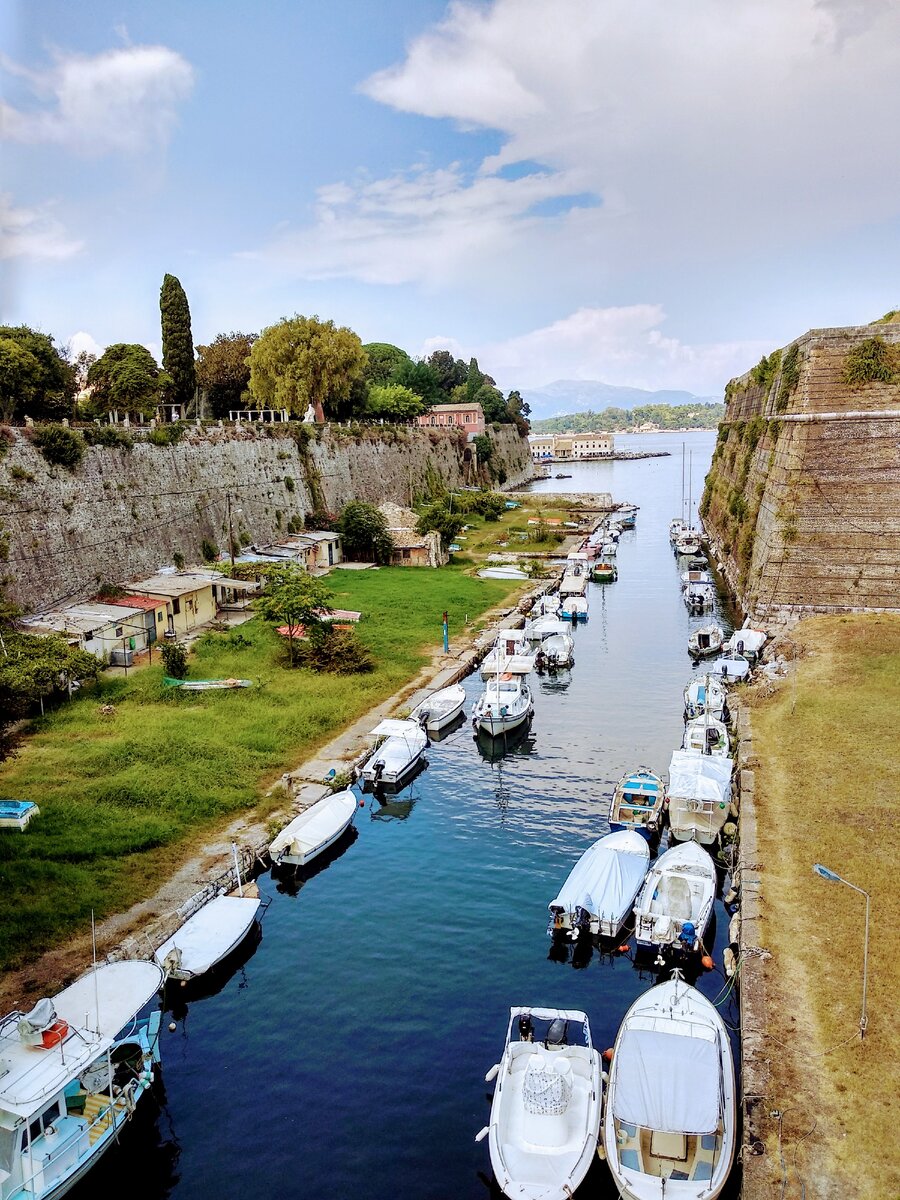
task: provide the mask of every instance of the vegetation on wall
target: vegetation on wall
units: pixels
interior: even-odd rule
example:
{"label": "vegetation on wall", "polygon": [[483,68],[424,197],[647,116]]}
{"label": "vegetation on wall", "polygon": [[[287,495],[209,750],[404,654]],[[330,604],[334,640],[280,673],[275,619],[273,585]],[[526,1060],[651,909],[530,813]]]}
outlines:
{"label": "vegetation on wall", "polygon": [[801,361],[799,346],[794,342],[785,352],[782,364],[781,379],[775,406],[777,411],[782,412],[786,409],[791,396],[799,385]]}
{"label": "vegetation on wall", "polygon": [[849,351],[845,358],[843,380],[852,387],[860,387],[872,382],[890,383],[895,379],[897,367],[897,353],[881,338],[876,337],[866,339]]}
{"label": "vegetation on wall", "polygon": [[60,465],[72,470],[81,462],[85,449],[85,442],[81,434],[63,425],[53,424],[37,425],[31,432],[31,439],[46,461],[53,465]]}

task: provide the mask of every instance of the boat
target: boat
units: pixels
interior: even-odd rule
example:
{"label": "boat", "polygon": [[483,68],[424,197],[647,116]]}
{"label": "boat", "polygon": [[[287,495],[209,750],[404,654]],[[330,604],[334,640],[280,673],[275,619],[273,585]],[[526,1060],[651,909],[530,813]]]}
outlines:
{"label": "boat", "polygon": [[560,600],[558,595],[554,593],[546,593],[537,599],[531,611],[533,616],[554,615],[558,613],[560,606]]}
{"label": "boat", "polygon": [[662,779],[645,767],[640,768],[624,776],[616,786],[610,805],[608,820],[610,830],[635,830],[648,840],[660,832],[664,816],[664,789]]}
{"label": "boat", "polygon": [[535,666],[538,671],[545,669],[553,670],[561,668],[570,667],[574,661],[574,639],[568,634],[564,632],[558,632],[544,638],[535,657]]}
{"label": "boat", "polygon": [[519,567],[514,565],[506,565],[504,566],[493,566],[480,569],[477,573],[480,578],[508,580],[524,580],[528,578],[527,573]]}
{"label": "boat", "polygon": [[603,1148],[620,1197],[629,1200],[713,1200],[721,1194],[732,1168],[736,1142],[735,1072],[727,1030],[715,1007],[696,989],[683,982],[677,969],[674,977],[642,993],[627,1011],[614,1043],[603,1128]]}
{"label": "boat", "polygon": [[384,719],[367,735],[379,744],[364,764],[360,773],[365,784],[376,786],[388,785],[396,786],[409,777],[419,765],[428,744],[427,736],[416,720]]}
{"label": "boat", "polygon": [[23,801],[4,799],[0,801],[0,829],[5,828],[24,831],[32,819],[39,815],[40,811],[38,805],[31,801]]}
{"label": "boat", "polygon": [[735,651],[731,651],[708,665],[709,673],[720,677],[727,682],[741,681],[747,678],[751,671],[751,665],[747,657]]}
{"label": "boat", "polygon": [[599,557],[607,561],[616,557],[617,553],[617,542],[611,539],[601,544],[598,558]]}
{"label": "boat", "polygon": [[432,693],[413,709],[409,718],[416,721],[425,728],[428,733],[438,733],[455,721],[463,711],[466,695],[464,688],[457,684]]}
{"label": "boat", "polygon": [[617,511],[617,520],[623,529],[635,528],[637,507],[633,505],[621,505]]}
{"label": "boat", "polygon": [[186,982],[204,975],[235,950],[249,933],[256,919],[261,903],[258,896],[228,894],[215,896],[185,921],[183,925],[154,952],[154,958],[165,973],[166,978]]}
{"label": "boat", "polygon": [[489,680],[473,707],[473,727],[494,737],[508,732],[526,723],[533,713],[533,703],[530,691],[521,676],[515,676],[509,673],[502,673]]}
{"label": "boat", "polygon": [[588,620],[588,599],[586,595],[576,595],[572,594],[563,598],[562,609],[562,616],[571,622]]}
{"label": "boat", "polygon": [[535,655],[522,630],[505,630],[498,635],[492,648],[482,661],[480,668],[481,677],[485,680],[492,678],[499,672],[526,675],[535,668]]}
{"label": "boat", "polygon": [[730,718],[727,703],[727,691],[725,685],[717,676],[707,674],[693,679],[684,687],[685,720],[690,720],[709,712],[711,716],[727,724]]}
{"label": "boat", "polygon": [[239,688],[249,688],[253,686],[253,680],[233,678],[198,680],[179,679],[163,676],[164,687],[176,688],[186,691],[227,690]]}
{"label": "boat", "polygon": [[716,588],[714,582],[695,582],[686,587],[683,593],[684,601],[690,613],[702,613],[705,609],[713,607],[716,597]]}
{"label": "boat", "polygon": [[675,545],[676,554],[682,556],[699,554],[702,544],[702,536],[699,531],[691,529],[687,529],[678,536]]}
{"label": "boat", "polygon": [[572,474],[560,473],[556,473],[554,478],[561,479],[565,479],[572,478]]}
{"label": "boat", "polygon": [[724,723],[707,712],[686,722],[682,745],[682,749],[696,751],[706,756],[728,757],[730,753],[729,737]]}
{"label": "boat", "polygon": [[680,579],[682,592],[686,591],[693,585],[705,585],[714,583],[712,576],[706,569],[688,569],[681,573]]}
{"label": "boat", "polygon": [[692,658],[697,659],[717,654],[721,651],[725,638],[725,633],[719,625],[713,623],[698,628],[690,634],[688,642],[688,653]]}
{"label": "boat", "polygon": [[564,605],[566,597],[570,595],[582,595],[586,592],[589,579],[589,570],[586,563],[577,563],[568,565],[561,581],[559,590],[560,604]]}
{"label": "boat", "polygon": [[740,629],[734,631],[724,645],[724,649],[729,652],[735,652],[744,656],[753,664],[757,661],[767,638],[767,633],[745,626]]}
{"label": "boat", "polygon": [[163,972],[155,962],[122,961],[97,965],[56,996],[40,1000],[29,1012],[13,1011],[0,1020],[0,1196],[5,1200],[55,1200],[69,1191],[113,1143],[151,1085],[159,1055],[160,1009],[143,1018],[138,1016],[162,988]]}
{"label": "boat", "polygon": [[496,1079],[489,1124],[478,1133],[476,1141],[489,1137],[490,1156],[495,1178],[503,1194],[515,1200],[568,1200],[586,1176],[596,1153],[600,1130],[602,1094],[601,1058],[592,1045],[587,1014],[577,1010],[513,1007],[511,1011],[502,1059],[485,1075],[486,1083]]}
{"label": "boat", "polygon": [[634,908],[636,940],[638,947],[687,953],[700,952],[703,937],[712,912],[716,885],[715,865],[709,854],[692,840],[670,848],[652,865]]}
{"label": "boat", "polygon": [[649,867],[650,852],[647,840],[632,828],[606,834],[586,850],[570,873],[555,899],[548,905],[551,915],[548,934],[567,933],[575,940],[581,933],[611,938],[617,937],[631,913],[635,899]]}
{"label": "boat", "polygon": [[532,642],[541,642],[546,638],[565,631],[571,626],[562,620],[557,613],[543,615],[527,622],[522,632],[524,638]]}
{"label": "boat", "polygon": [[679,841],[693,840],[703,845],[713,844],[728,818],[731,804],[731,786],[732,764],[730,759],[701,754],[690,750],[673,751],[670,765],[666,801],[667,810],[672,836]]}
{"label": "boat", "polygon": [[348,789],[327,796],[313,804],[289,823],[276,837],[269,847],[269,854],[273,867],[288,866],[303,867],[336,843],[353,821],[357,806],[356,795]]}
{"label": "boat", "polygon": [[675,518],[670,522],[669,529],[669,535],[670,543],[674,546],[680,536],[687,531],[687,526],[685,522],[682,518]]}
{"label": "boat", "polygon": [[613,582],[617,580],[617,569],[615,563],[610,561],[598,560],[594,565],[592,575],[594,582],[603,583]]}

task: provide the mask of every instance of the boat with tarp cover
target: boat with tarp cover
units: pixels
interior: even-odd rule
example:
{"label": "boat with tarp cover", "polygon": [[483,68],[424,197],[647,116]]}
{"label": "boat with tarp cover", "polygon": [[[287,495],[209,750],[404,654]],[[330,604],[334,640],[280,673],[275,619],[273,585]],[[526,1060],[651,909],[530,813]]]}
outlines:
{"label": "boat with tarp cover", "polygon": [[664,818],[664,789],[662,779],[644,766],[624,776],[616,786],[610,805],[608,819],[611,830],[633,829],[649,840],[658,835]]}
{"label": "boat with tarp cover", "polygon": [[600,1132],[602,1097],[601,1059],[592,1044],[588,1017],[579,1010],[512,1007],[501,1061],[486,1074],[486,1082],[496,1081],[489,1124],[478,1133],[476,1141],[489,1137],[490,1159],[498,1186],[510,1200],[569,1200],[588,1172],[596,1152]]}
{"label": "boat with tarp cover", "polygon": [[698,990],[684,983],[677,970],[674,977],[642,993],[627,1012],[614,1044],[603,1129],[604,1153],[620,1195],[625,1200],[713,1200],[721,1194],[732,1168],[736,1142],[736,1094],[734,1065],[727,1030],[715,1007]]}
{"label": "boat with tarp cover", "polygon": [[649,867],[650,853],[648,841],[632,828],[611,833],[599,839],[583,853],[555,898],[548,906],[551,916],[547,932],[551,935],[564,933],[576,939],[581,933],[610,938],[617,937],[631,912],[634,901]]}
{"label": "boat with tarp cover", "polygon": [[273,866],[305,866],[335,843],[349,827],[356,812],[357,802],[354,793],[347,789],[322,798],[297,816],[278,834],[269,847],[269,853]]}
{"label": "boat with tarp cover", "polygon": [[701,754],[694,750],[673,751],[670,765],[666,801],[671,834],[678,841],[695,841],[703,845],[713,844],[727,820],[730,812],[732,763],[731,759]]}
{"label": "boat with tarp cover", "polygon": [[360,773],[365,785],[373,786],[398,786],[415,771],[423,757],[428,744],[427,736],[417,721],[385,718],[367,736],[376,741],[377,747],[364,764]]}

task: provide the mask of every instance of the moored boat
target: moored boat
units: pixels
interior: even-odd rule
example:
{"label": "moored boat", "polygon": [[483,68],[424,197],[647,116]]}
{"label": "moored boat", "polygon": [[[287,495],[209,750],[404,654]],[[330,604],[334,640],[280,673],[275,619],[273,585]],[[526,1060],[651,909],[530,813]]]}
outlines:
{"label": "moored boat", "polygon": [[689,750],[680,750],[672,753],[666,797],[667,812],[672,836],[679,841],[695,841],[703,845],[713,844],[727,820],[730,812],[732,763],[730,759],[705,755]]}
{"label": "moored boat", "polygon": [[373,786],[398,786],[412,774],[422,759],[428,743],[427,736],[416,721],[392,719],[385,719],[368,735],[379,743],[361,769],[361,776],[366,784]]}
{"label": "moored boat", "polygon": [[430,733],[438,733],[456,720],[463,711],[466,698],[465,690],[461,685],[456,684],[432,693],[411,711],[410,719],[416,721]]}
{"label": "moored boat", "polygon": [[614,582],[617,578],[617,568],[614,562],[600,559],[593,565],[592,576],[594,582],[603,583]]}
{"label": "moored boat", "polygon": [[728,757],[730,748],[728,733],[724,723],[707,712],[686,722],[682,746],[684,750],[695,751],[706,756]]}
{"label": "moored boat", "polygon": [[675,545],[676,554],[682,556],[695,555],[700,552],[702,545],[702,536],[699,531],[690,528],[683,531],[676,540]]}
{"label": "moored boat", "polygon": [[357,801],[353,792],[348,789],[327,796],[312,805],[296,817],[278,834],[269,847],[269,853],[273,866],[305,866],[335,843],[351,824],[357,808]]}
{"label": "moored boat", "polygon": [[525,723],[532,716],[533,704],[531,694],[522,677],[509,674],[501,674],[488,681],[473,707],[473,726],[478,730],[493,736],[507,733]]}
{"label": "moored boat", "polygon": [[664,791],[662,779],[645,767],[640,768],[624,776],[617,785],[611,800],[608,818],[611,830],[634,829],[649,840],[659,833],[664,815]]}
{"label": "moored boat", "polygon": [[560,600],[558,595],[554,593],[547,593],[538,598],[532,610],[532,614],[536,616],[547,615],[554,615],[558,613],[560,606]]}
{"label": "moored boat", "polygon": [[768,636],[764,631],[753,629],[745,625],[740,629],[734,631],[731,636],[725,643],[724,647],[727,652],[735,652],[744,656],[752,663],[757,661]]}
{"label": "moored boat", "polygon": [[672,847],[659,857],[651,867],[634,908],[636,941],[639,947],[688,953],[698,952],[712,912],[716,883],[715,868],[710,855],[692,840]]}
{"label": "moored boat", "polygon": [[572,622],[587,620],[589,604],[587,594],[570,594],[563,597],[561,611],[563,618]]}
{"label": "moored boat", "polygon": [[568,933],[573,939],[582,933],[611,938],[617,937],[632,909],[634,901],[649,867],[650,852],[647,840],[634,830],[629,829],[610,833],[599,839],[583,853],[555,898],[548,906],[551,915],[548,933]]}
{"label": "moored boat", "polygon": [[688,641],[688,653],[692,658],[697,659],[711,656],[720,652],[725,640],[724,630],[717,624],[705,625],[691,632]]}
{"label": "moored boat", "polygon": [[574,661],[574,639],[568,634],[562,631],[546,637],[542,641],[535,659],[535,664],[538,671],[545,669],[553,670],[571,666]]}
{"label": "moored boat", "polygon": [[587,1015],[577,1010],[512,1007],[501,1061],[486,1074],[486,1082],[496,1080],[489,1125],[479,1132],[476,1141],[488,1136],[491,1162],[499,1189],[512,1200],[569,1200],[586,1175],[594,1159],[600,1132],[602,1104],[601,1059],[593,1047]]}
{"label": "moored boat", "polygon": [[230,955],[251,931],[258,914],[261,903],[259,896],[230,894],[217,896],[207,902],[187,919],[181,927],[154,952],[154,958],[163,970],[167,978],[185,982],[201,977]]}
{"label": "moored boat", "polygon": [[670,543],[674,546],[678,539],[688,528],[685,522],[682,518],[675,518],[670,522],[669,529],[669,537]]}
{"label": "moored boat", "polygon": [[526,675],[535,668],[535,654],[522,630],[504,630],[498,635],[492,648],[482,661],[480,668],[481,677],[485,680],[492,678],[498,673]]}
{"label": "moored boat", "polygon": [[620,1196],[627,1200],[713,1200],[721,1194],[732,1167],[736,1141],[735,1071],[727,1030],[715,1007],[696,989],[685,984],[677,975],[640,995],[627,1012],[614,1043],[603,1130],[605,1156]]}
{"label": "moored boat", "polygon": [[727,706],[727,689],[718,676],[706,674],[693,678],[684,688],[685,719],[689,720],[709,712],[711,716],[727,724],[730,717]]}
{"label": "moored boat", "polygon": [[751,664],[745,656],[735,651],[731,651],[709,664],[708,669],[709,673],[717,676],[727,682],[735,682],[745,680],[751,673]]}

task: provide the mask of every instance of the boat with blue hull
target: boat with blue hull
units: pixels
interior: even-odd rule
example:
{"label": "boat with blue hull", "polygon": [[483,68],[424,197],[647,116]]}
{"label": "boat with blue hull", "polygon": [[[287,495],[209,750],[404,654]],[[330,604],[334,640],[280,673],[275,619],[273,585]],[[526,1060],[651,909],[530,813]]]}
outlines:
{"label": "boat with blue hull", "polygon": [[610,805],[608,821],[611,831],[634,829],[649,841],[658,836],[663,822],[665,790],[661,778],[645,767],[639,767],[636,771],[629,773],[620,780],[616,787]]}

